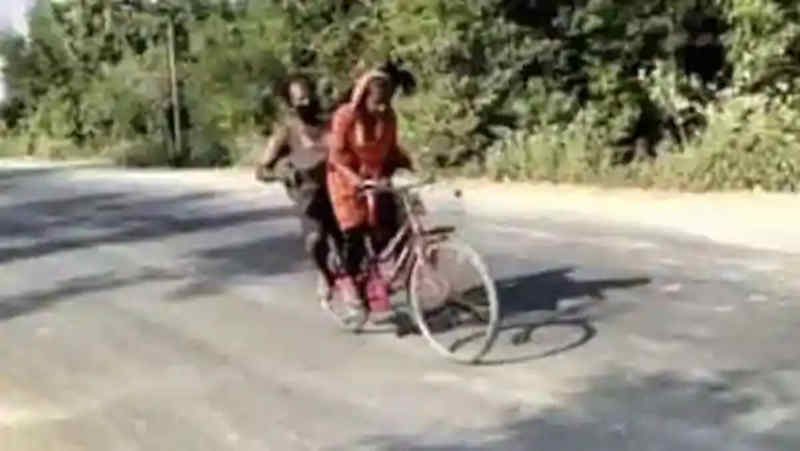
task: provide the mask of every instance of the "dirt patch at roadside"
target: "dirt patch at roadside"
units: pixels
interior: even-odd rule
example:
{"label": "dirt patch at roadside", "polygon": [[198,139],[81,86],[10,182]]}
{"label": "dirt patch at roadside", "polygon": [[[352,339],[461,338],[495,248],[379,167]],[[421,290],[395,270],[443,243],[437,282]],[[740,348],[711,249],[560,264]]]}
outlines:
{"label": "dirt patch at roadside", "polygon": [[[498,217],[537,217],[568,218],[589,222],[633,225],[701,236],[720,243],[791,253],[800,253],[800,195],[746,192],[711,193],[697,194],[636,189],[609,189],[581,186],[544,184],[506,183],[501,184],[483,180],[449,180],[438,184],[423,194],[432,208],[456,204],[470,214]],[[246,167],[222,169],[172,170],[168,169],[126,170],[60,163],[56,164],[32,160],[2,160],[0,166],[8,168],[36,166],[40,167],[69,166],[78,174],[101,174],[110,171],[123,171],[127,177],[172,183],[200,184],[209,189],[255,193],[265,187],[254,179],[252,168]],[[456,190],[462,194],[458,199],[453,196]]]}

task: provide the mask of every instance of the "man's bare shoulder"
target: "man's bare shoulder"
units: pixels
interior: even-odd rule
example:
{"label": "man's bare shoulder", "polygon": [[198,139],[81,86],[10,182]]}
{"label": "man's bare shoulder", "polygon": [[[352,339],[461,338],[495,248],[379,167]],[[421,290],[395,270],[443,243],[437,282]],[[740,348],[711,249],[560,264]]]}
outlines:
{"label": "man's bare shoulder", "polygon": [[284,119],[277,120],[273,123],[271,133],[270,135],[274,137],[286,136],[290,131],[292,125],[289,119],[283,118]]}

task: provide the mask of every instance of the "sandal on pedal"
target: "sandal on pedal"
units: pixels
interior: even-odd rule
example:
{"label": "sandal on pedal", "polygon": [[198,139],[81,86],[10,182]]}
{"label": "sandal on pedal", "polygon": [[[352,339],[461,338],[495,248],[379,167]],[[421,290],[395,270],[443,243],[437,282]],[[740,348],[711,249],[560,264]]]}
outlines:
{"label": "sandal on pedal", "polygon": [[378,325],[387,324],[395,322],[397,316],[397,312],[393,310],[384,310],[386,311],[371,312],[369,316],[369,321],[373,324]]}
{"label": "sandal on pedal", "polygon": [[317,297],[321,308],[326,311],[330,313],[334,313],[333,307],[331,306],[331,302],[333,299],[334,292],[333,288],[328,284],[326,279],[323,275],[319,275],[317,283]]}
{"label": "sandal on pedal", "polygon": [[368,314],[363,302],[359,296],[356,286],[352,279],[345,279],[340,282],[340,287],[339,287],[344,299],[343,303],[346,311],[342,318],[344,322],[349,324],[354,323],[363,323],[366,319]]}
{"label": "sandal on pedal", "polygon": [[333,290],[324,275],[320,274],[317,281],[317,296],[320,301],[321,305],[328,306],[333,296]]}

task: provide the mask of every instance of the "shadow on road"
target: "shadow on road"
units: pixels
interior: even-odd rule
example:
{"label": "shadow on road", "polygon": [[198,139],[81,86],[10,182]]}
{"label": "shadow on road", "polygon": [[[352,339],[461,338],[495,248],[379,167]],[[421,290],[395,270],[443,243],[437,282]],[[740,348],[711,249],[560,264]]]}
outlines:
{"label": "shadow on road", "polygon": [[[646,277],[591,280],[575,280],[571,275],[575,268],[566,267],[497,281],[498,294],[501,304],[503,324],[495,346],[501,354],[504,346],[520,347],[533,344],[537,348],[534,352],[510,357],[488,357],[483,363],[487,365],[493,365],[517,363],[549,357],[580,347],[595,337],[597,332],[592,322],[600,316],[606,316],[616,312],[612,306],[604,303],[607,298],[606,292],[610,290],[628,289],[649,284],[651,280]],[[534,343],[533,337],[536,332],[552,331],[560,329],[556,344]],[[544,317],[529,318],[535,313],[545,313]],[[570,300],[570,306],[561,305]]]}
{"label": "shadow on road", "polygon": [[125,198],[123,193],[103,193],[74,196],[63,198],[32,201],[0,207],[0,218],[4,218],[0,226],[0,239],[14,238],[20,236],[28,237],[41,236],[60,227],[84,223],[99,215],[94,212],[101,207],[104,203]]}
{"label": "shadow on road", "polygon": [[207,262],[215,275],[226,277],[249,276],[267,276],[292,272],[302,269],[310,268],[310,262],[306,256],[302,237],[297,233],[283,233],[277,235],[269,236],[241,244],[210,249],[202,251],[195,255],[196,259]]}
{"label": "shadow on road", "polygon": [[356,444],[334,449],[366,449],[386,451],[444,451],[501,450],[505,451],[552,450],[632,451],[659,450],[707,451],[781,450],[800,449],[800,436],[794,426],[799,419],[797,412],[777,418],[770,412],[791,410],[798,400],[792,396],[784,396],[792,387],[783,383],[771,384],[768,389],[761,391],[752,389],[774,378],[775,374],[742,370],[721,372],[710,378],[698,378],[672,372],[645,375],[629,369],[617,369],[588,381],[586,388],[560,401],[558,406],[542,410],[533,415],[490,429],[457,431],[433,442],[421,443],[419,436],[407,437],[386,436],[370,437]]}
{"label": "shadow on road", "polygon": [[[592,322],[599,319],[625,313],[630,307],[617,302],[606,303],[607,291],[633,288],[650,284],[651,280],[645,277],[591,280],[575,280],[570,274],[575,270],[569,267],[505,279],[496,282],[498,297],[500,302],[502,323],[497,338],[490,353],[480,361],[481,365],[488,366],[514,364],[550,357],[580,347],[596,337],[597,331]],[[480,327],[475,331],[451,341],[457,345],[447,343],[442,345],[458,348],[485,338],[485,329]],[[397,334],[401,336],[420,333],[413,319],[402,315],[396,322]],[[451,326],[439,332],[454,333],[460,328]],[[535,348],[530,353],[525,347]]]}
{"label": "shadow on road", "polygon": [[[209,212],[192,208],[192,203],[217,197],[216,193],[205,192],[173,196],[135,198],[131,195],[104,193],[17,204],[0,209],[0,217],[9,218],[0,228],[0,240],[21,236],[30,237],[54,236],[29,245],[0,247],[0,264],[25,259],[47,256],[58,252],[89,248],[100,245],[129,243],[221,228],[269,220],[293,214],[292,208],[286,207],[249,209],[232,212]],[[65,227],[81,230],[80,236],[63,238]],[[174,211],[185,212],[180,215]]]}
{"label": "shadow on road", "polygon": [[305,252],[303,240],[298,233],[282,233],[242,243],[201,250],[187,256],[194,268],[194,278],[189,284],[174,291],[169,297],[172,301],[181,301],[200,295],[214,294],[223,291],[225,283],[243,277],[252,277],[259,278],[291,273],[313,268]]}
{"label": "shadow on road", "polygon": [[43,167],[16,165],[6,165],[0,166],[0,179],[4,182],[13,182],[9,186],[15,186],[19,183],[25,183],[28,179],[35,178],[40,179],[44,176],[53,175],[71,171],[93,169],[108,169],[110,165],[97,163],[86,162],[84,163],[73,163],[61,165],[55,165]]}
{"label": "shadow on road", "polygon": [[44,309],[61,302],[66,302],[72,299],[89,294],[126,287],[149,282],[176,280],[181,280],[183,276],[164,270],[156,268],[143,268],[136,275],[123,277],[111,271],[89,276],[72,278],[60,283],[52,289],[30,292],[20,296],[10,297],[0,299],[0,321],[8,320]]}
{"label": "shadow on road", "polygon": [[[131,192],[104,191],[89,193],[76,193],[54,187],[54,194],[60,198],[34,199],[0,207],[0,267],[19,261],[56,256],[65,251],[88,250],[98,246],[127,244],[262,222],[267,222],[295,214],[290,207],[221,209],[225,202],[218,192],[209,191],[172,195],[142,195]],[[45,290],[31,292],[0,300],[0,320],[14,318],[84,294],[117,288],[157,279],[163,276],[151,274],[129,278],[121,278],[110,272],[86,278],[70,279]],[[282,267],[289,267],[302,258],[302,246],[292,237],[281,236],[240,248],[214,249],[202,252],[194,257],[202,261],[213,260],[226,262],[215,269],[219,273],[228,274],[267,270],[277,271]],[[10,176],[21,177],[29,175],[39,182],[41,174],[59,169],[26,170],[16,169],[7,172]]]}
{"label": "shadow on road", "polygon": [[44,168],[38,167],[0,167],[0,180],[7,182],[14,182],[34,177],[40,177],[65,170],[63,168],[51,167]]}
{"label": "shadow on road", "polygon": [[649,284],[651,280],[645,277],[591,280],[576,280],[570,275],[575,269],[571,267],[565,267],[524,276],[497,281],[498,293],[502,301],[503,318],[511,318],[516,315],[533,311],[552,311],[561,310],[564,315],[578,313],[591,303],[584,303],[564,309],[560,308],[560,302],[570,299],[589,298],[595,302],[606,300],[605,292],[609,290],[626,289]]}

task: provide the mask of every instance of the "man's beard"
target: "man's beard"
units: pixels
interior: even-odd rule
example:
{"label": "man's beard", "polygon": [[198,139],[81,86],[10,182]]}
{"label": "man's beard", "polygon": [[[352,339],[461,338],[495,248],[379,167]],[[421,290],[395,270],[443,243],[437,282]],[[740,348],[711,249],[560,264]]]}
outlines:
{"label": "man's beard", "polygon": [[315,105],[299,107],[298,106],[295,110],[300,119],[308,123],[312,123],[317,121],[319,109]]}

